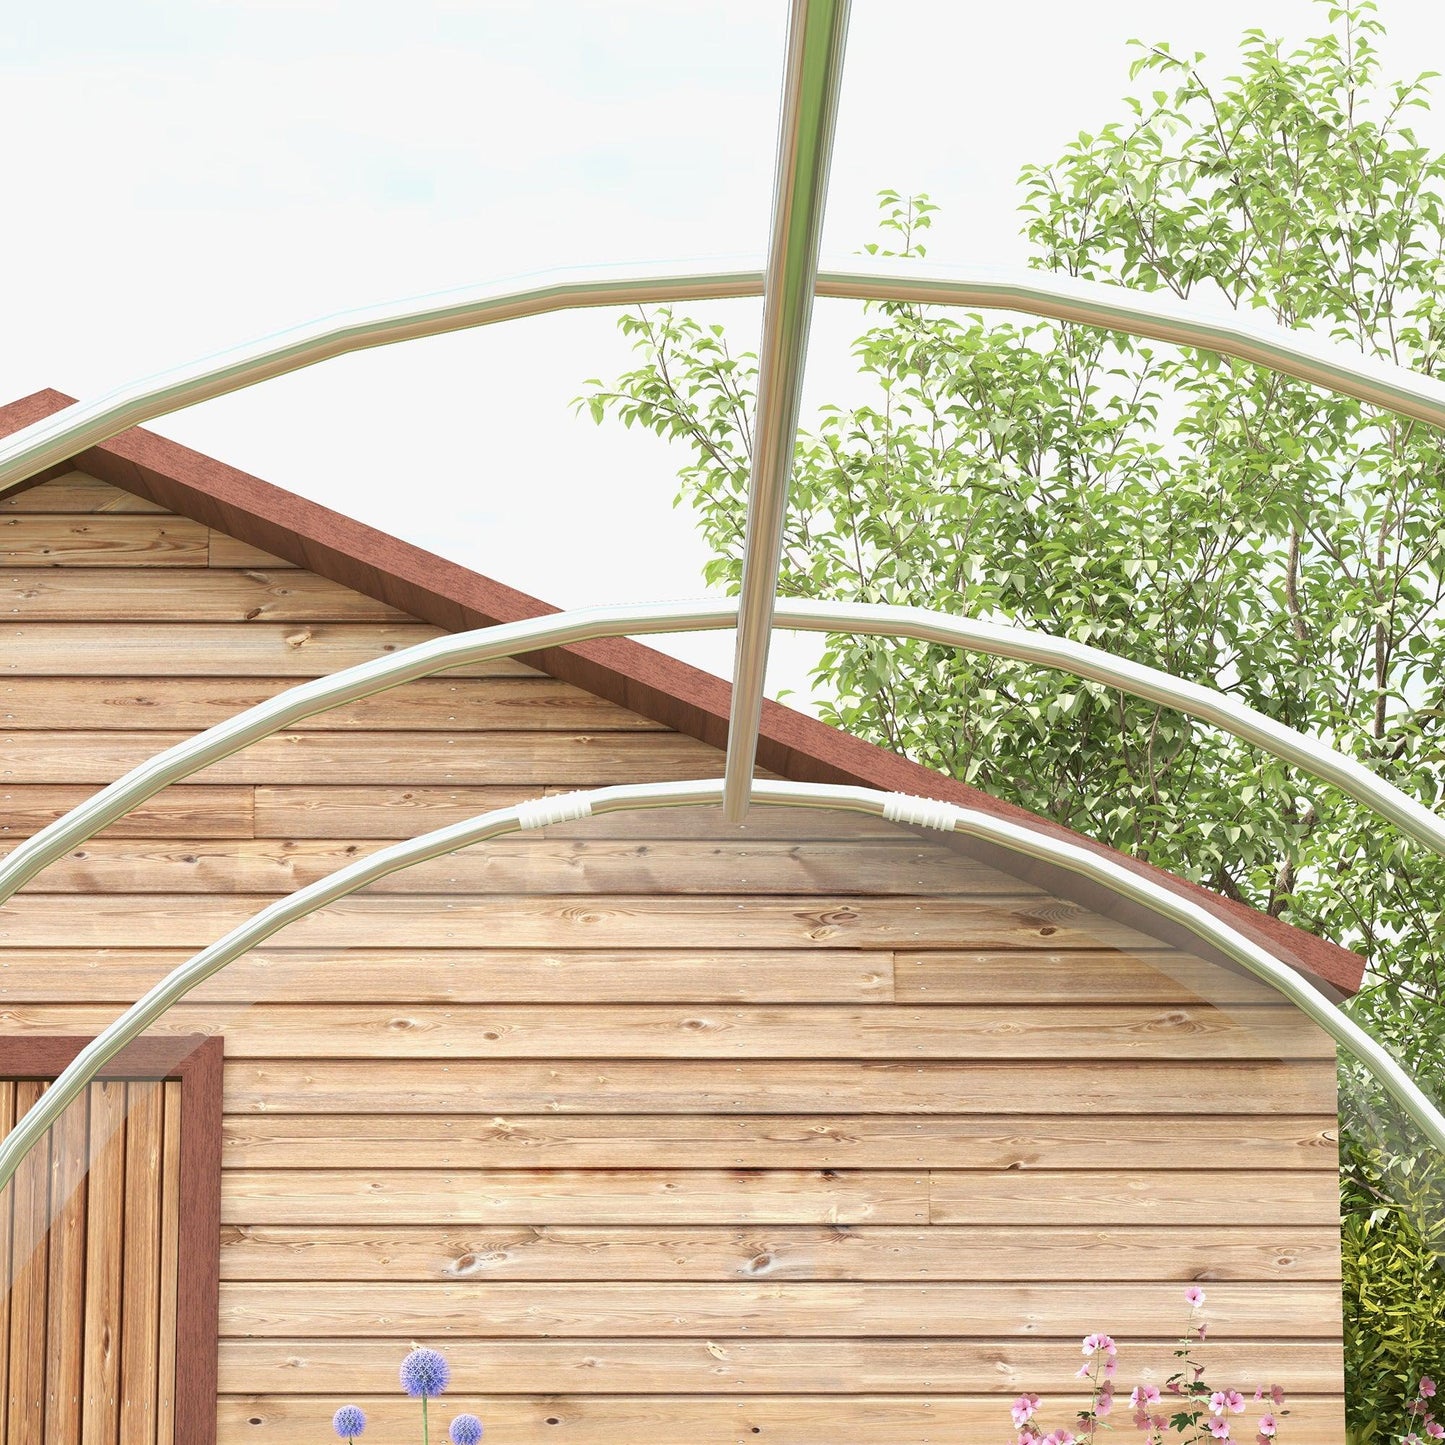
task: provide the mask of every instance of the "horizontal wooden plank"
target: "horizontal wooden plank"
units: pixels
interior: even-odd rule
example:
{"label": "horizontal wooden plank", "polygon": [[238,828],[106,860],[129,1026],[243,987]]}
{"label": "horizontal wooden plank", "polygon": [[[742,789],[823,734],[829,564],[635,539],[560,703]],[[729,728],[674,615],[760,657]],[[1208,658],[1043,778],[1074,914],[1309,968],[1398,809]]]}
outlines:
{"label": "horizontal wooden plank", "polygon": [[[687,1441],[692,1445],[732,1445],[757,1438],[797,1445],[937,1445],[941,1441],[977,1442],[1014,1437],[1006,1399],[931,1393],[923,1396],[838,1394],[825,1405],[809,1397],[624,1396],[503,1396],[485,1401],[458,1393],[439,1414],[471,1406],[482,1413],[488,1435],[515,1445],[539,1445],[560,1440],[599,1445],[635,1445],[638,1440]],[[221,1445],[247,1440],[259,1445],[292,1445],[330,1411],[306,1396],[224,1396],[220,1400],[218,1423]],[[1297,1396],[1280,1432],[1288,1431],[1289,1445],[1339,1445],[1344,1438],[1343,1405],[1340,1396]],[[357,1397],[372,1429],[384,1439],[400,1439],[417,1428],[418,1406],[395,1394]],[[1060,1396],[1053,1424],[1071,1424],[1078,1396]],[[1256,1420],[1263,1407],[1252,1402],[1243,1420]]]}
{"label": "horizontal wooden plank", "polygon": [[[1334,1043],[1317,1028],[1301,1026],[1301,1014],[1289,1004],[1216,1010],[1207,1006],[1043,1006],[1021,1019],[1014,1006],[682,1005],[656,1004],[552,1005],[513,1004],[388,1006],[347,1002],[312,1005],[259,1004],[216,1023],[214,1005],[180,1003],[152,1028],[157,1034],[225,1031],[227,1055],[235,1058],[434,1059],[843,1059],[1040,1060],[1040,1069],[1065,1058],[1125,1061],[1144,1060],[1302,1059],[1334,1062]],[[12,1006],[3,1020],[10,1035],[96,1032],[114,1017],[109,1005],[38,1003]]]}
{"label": "horizontal wooden plank", "polygon": [[[722,753],[697,740],[676,734],[494,732],[478,743],[451,733],[425,733],[292,731],[272,735],[194,775],[197,782],[257,784],[311,782],[325,777],[385,783],[466,784],[563,784],[579,787],[611,783],[711,777],[721,772]],[[55,732],[11,732],[0,736],[0,783],[105,783],[192,735],[178,732]]]}
{"label": "horizontal wooden plank", "polygon": [[971,950],[899,951],[894,965],[897,1001],[921,1003],[961,1003],[987,1000],[1030,1007],[1041,1004],[1070,1003],[1086,1004],[1109,998],[1126,999],[1134,1003],[1172,1003],[1194,999],[1221,1004],[1262,1003],[1279,997],[1266,983],[1240,970],[1205,961],[1178,950],[1037,949],[1024,958],[1015,950]]}
{"label": "horizontal wooden plank", "polygon": [[[459,1394],[483,1400],[518,1394],[791,1394],[832,1396],[943,1391],[1013,1397],[1023,1390],[1069,1399],[1077,1389],[1078,1353],[1051,1340],[870,1339],[866,1340],[707,1339],[598,1340],[449,1339],[445,1350]],[[397,1363],[412,1346],[409,1335],[391,1339],[223,1340],[219,1351],[221,1392],[336,1397],[348,1392],[385,1394],[395,1389]],[[1247,1393],[1283,1380],[1293,1394],[1338,1394],[1342,1388],[1342,1353],[1331,1341],[1212,1340],[1206,1351],[1211,1376]],[[1121,1373],[1128,1382],[1164,1384],[1177,1365],[1171,1353],[1177,1341],[1165,1336],[1151,1340],[1129,1340],[1121,1354]],[[1003,1438],[993,1418],[986,1439]]]}
{"label": "horizontal wooden plank", "polygon": [[1135,1062],[1126,1069],[1100,1067],[1093,1062],[1009,1063],[935,1063],[670,1061],[665,1063],[572,1061],[274,1061],[230,1060],[226,1067],[226,1109],[231,1113],[470,1114],[762,1114],[899,1113],[1074,1115],[1085,1113],[1254,1116],[1335,1113],[1335,1069],[1327,1064],[1242,1061],[1204,1064]]}
{"label": "horizontal wooden plank", "polygon": [[[258,620],[241,623],[132,623],[120,627],[108,622],[7,622],[0,625],[0,676],[34,677],[99,676],[253,677],[295,679],[319,677],[445,635],[440,629],[416,623],[277,622]],[[453,677],[536,676],[536,671],[510,659],[500,659],[452,670]]]}
{"label": "horizontal wooden plank", "polygon": [[[485,790],[471,787],[306,785],[258,787],[257,791],[257,836],[287,838],[406,838],[467,819],[486,810]],[[541,830],[550,838],[617,839],[660,839],[695,838],[807,840],[917,836],[893,824],[857,815],[834,814],[819,809],[753,808],[745,825],[725,825],[717,807],[607,814]]]}
{"label": "horizontal wooden plank", "polygon": [[[500,839],[386,878],[371,887],[372,893],[705,894],[725,893],[798,894],[810,892],[909,895],[1012,891],[1018,887],[1006,874],[910,840],[860,840],[854,843],[730,840],[660,842],[551,839],[528,834]],[[100,893],[234,892],[283,894],[322,878],[380,846],[372,840],[257,839],[200,847],[192,840],[159,841],[150,845],[90,843],[52,864],[30,886],[33,892]],[[1205,979],[1220,970],[1199,962],[1192,972]],[[1129,998],[1127,971],[1116,980],[1117,994]],[[1198,993],[1176,983],[1173,998],[1182,1000]],[[923,1003],[934,1001],[926,989],[915,989]],[[1136,963],[1132,973],[1147,974],[1147,968]],[[1254,983],[1257,995],[1265,996],[1264,984]]]}
{"label": "horizontal wooden plank", "polygon": [[[338,980],[344,978],[346,998],[358,1003],[631,1002],[638,999],[684,1002],[816,1002],[887,1003],[891,996],[892,955],[884,951],[828,950],[681,950],[571,951],[486,949],[456,950],[392,949],[357,952],[264,949],[246,955],[200,986],[191,998],[208,1003],[330,1003],[338,994]],[[0,951],[0,1000],[7,1002],[132,1002],[190,955],[188,949],[64,949],[64,967],[59,967],[55,950],[10,948]]]}
{"label": "horizontal wooden plank", "polygon": [[371,1221],[360,1226],[228,1224],[221,1235],[222,1277],[237,1280],[556,1280],[714,1282],[766,1279],[894,1282],[1119,1280],[1137,1276],[1188,1283],[1222,1280],[1339,1280],[1339,1231],[1335,1226],[1295,1226],[1272,1229],[1223,1225],[1105,1227],[1018,1226],[630,1226],[387,1226]]}
{"label": "horizontal wooden plank", "polygon": [[[222,1336],[395,1336],[425,1321],[431,1342],[475,1335],[480,1319],[492,1337],[674,1337],[752,1335],[830,1338],[885,1335],[984,1338],[1019,1336],[1067,1340],[1077,1361],[1078,1339],[1105,1320],[1119,1339],[1167,1336],[1187,1313],[1179,1284],[1138,1281],[1109,1284],[894,1284],[832,1283],[654,1284],[643,1290],[629,1283],[489,1283],[484,1290],[468,1281],[452,1283],[222,1283],[220,1312]],[[1341,1330],[1338,1287],[1329,1283],[1215,1283],[1206,1291],[1212,1336],[1339,1340]]]}
{"label": "horizontal wooden plank", "polygon": [[[471,679],[426,678],[315,716],[296,725],[296,730],[364,731],[373,730],[468,732],[513,731],[558,732],[664,732],[662,725],[564,683],[542,677],[492,677]],[[7,729],[46,730],[133,730],[160,727],[203,729],[269,699],[294,684],[295,678],[173,677],[134,678],[0,677],[0,724]]]}
{"label": "horizontal wooden plank", "polygon": [[81,567],[113,567],[119,564],[137,568],[199,568],[207,566],[209,553],[208,529],[194,521],[171,515],[61,515],[0,513],[0,568]]}
{"label": "horizontal wooden plank", "polygon": [[[288,927],[278,940],[287,946],[316,948],[475,947],[479,940],[507,948],[765,948],[1024,947],[1043,941],[1050,947],[1148,944],[1142,934],[1071,905],[1042,898],[738,897],[575,896],[563,898],[499,896],[484,898],[375,895],[368,892],[345,899]],[[111,945],[140,936],[153,946],[202,947],[250,916],[268,899],[209,895],[94,895],[80,911],[64,896],[21,893],[0,908],[0,940],[11,946],[37,947]]]}
{"label": "horizontal wooden plank", "polygon": [[278,557],[248,543],[232,537],[213,528],[210,535],[209,566],[216,568],[239,568],[278,571],[295,569],[296,564]]}
{"label": "horizontal wooden plank", "polygon": [[41,513],[60,514],[83,513],[166,513],[165,508],[77,470],[60,475],[34,487],[0,496],[0,513]]}
{"label": "horizontal wooden plank", "polygon": [[649,1224],[932,1223],[959,1225],[1207,1225],[1226,1215],[1231,1223],[1277,1228],[1338,1225],[1338,1176],[1333,1170],[1259,1175],[1243,1169],[1187,1170],[1100,1169],[1092,1171],[795,1170],[642,1168],[623,1158],[613,1168],[399,1169],[379,1153],[375,1169],[232,1169],[224,1176],[223,1219],[237,1224],[589,1224]]}
{"label": "horizontal wooden plank", "polygon": [[935,1169],[930,1172],[930,1221],[945,1224],[993,1224],[1031,1227],[1035,1224],[1177,1225],[1208,1224],[1220,1219],[1269,1227],[1338,1224],[1339,1184],[1336,1169],[1273,1174],[1230,1168],[1144,1171],[1122,1154],[1108,1159],[1114,1167],[1085,1171],[1030,1171],[952,1172]]}
{"label": "horizontal wooden plank", "polygon": [[[152,569],[139,579],[133,568],[29,569],[0,574],[0,612],[28,623],[107,623],[113,626],[141,623],[356,623],[417,624],[405,613],[315,574],[297,570],[270,574],[254,570]],[[168,666],[155,674],[175,685]]]}
{"label": "horizontal wooden plank", "polygon": [[361,1150],[381,1168],[503,1167],[774,1168],[906,1168],[1094,1171],[1123,1161],[1140,1171],[1196,1168],[1200,1155],[1263,1171],[1337,1171],[1337,1131],[1334,1116],[1272,1116],[1240,1128],[1238,1121],[1208,1117],[972,1116],[805,1115],[801,1116],[555,1116],[263,1117],[240,1115],[225,1120],[223,1157],[227,1167],[345,1168]]}
{"label": "horizontal wooden plank", "polygon": [[[254,789],[241,785],[222,786],[178,785],[162,791],[98,834],[98,840],[184,837],[196,841],[251,838],[254,825]],[[0,785],[0,849],[29,836],[90,798],[98,790],[91,786]]]}
{"label": "horizontal wooden plank", "polygon": [[928,1178],[922,1171],[869,1171],[840,1174],[824,1170],[761,1171],[672,1169],[411,1171],[354,1167],[336,1170],[230,1170],[223,1176],[222,1221],[227,1224],[365,1223],[526,1224],[541,1220],[563,1224],[801,1223],[806,1224],[927,1223],[929,1204]]}

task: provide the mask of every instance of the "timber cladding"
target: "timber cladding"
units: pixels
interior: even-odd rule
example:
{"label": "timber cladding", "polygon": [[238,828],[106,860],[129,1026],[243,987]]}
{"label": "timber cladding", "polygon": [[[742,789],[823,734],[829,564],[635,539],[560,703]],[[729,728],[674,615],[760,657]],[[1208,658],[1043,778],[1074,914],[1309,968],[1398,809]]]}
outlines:
{"label": "timber cladding", "polygon": [[[1029,885],[987,859],[879,822],[764,813],[743,831],[690,811],[598,819],[505,840],[395,877],[280,934],[174,1011],[164,1031],[225,1035],[217,1429],[222,1443],[323,1438],[338,1404],[361,1403],[382,1439],[415,1429],[395,1371],[413,1339],[448,1353],[458,1409],[476,1409],[494,1441],[913,1443],[1003,1438],[1019,1390],[1073,1400],[1079,1335],[1106,1329],[1121,1339],[1121,1372],[1168,1373],[1188,1282],[1205,1284],[1217,1372],[1242,1388],[1278,1381],[1294,1394],[1289,1445],[1343,1440],[1334,1057],[1328,1039],[1257,985]],[[415,684],[310,720],[169,790],[44,873],[0,912],[0,1040],[93,1034],[167,970],[275,897],[392,840],[549,790],[722,773],[718,751],[521,664],[503,661]],[[435,635],[438,629],[76,472],[0,502],[0,828],[19,839],[159,748],[294,683]]]}

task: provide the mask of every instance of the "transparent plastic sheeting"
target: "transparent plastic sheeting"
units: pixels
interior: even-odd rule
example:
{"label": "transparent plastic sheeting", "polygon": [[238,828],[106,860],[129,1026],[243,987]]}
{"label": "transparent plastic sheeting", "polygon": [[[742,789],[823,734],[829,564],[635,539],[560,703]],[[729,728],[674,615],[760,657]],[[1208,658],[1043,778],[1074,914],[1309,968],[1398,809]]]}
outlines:
{"label": "transparent plastic sheeting", "polygon": [[[1211,1376],[1245,1393],[1278,1382],[1290,1393],[1295,1441],[1340,1439],[1338,1213],[1334,1048],[1318,1027],[1261,982],[1117,905],[1069,895],[1069,881],[994,845],[835,811],[767,806],[734,827],[713,806],[602,815],[496,839],[389,877],[287,928],[198,987],[164,1017],[165,1036],[224,1032],[227,1057],[221,1319],[222,1421],[248,1403],[258,1441],[324,1433],[332,1411],[353,1398],[391,1429],[394,1344],[440,1342],[497,1439],[544,1439],[549,1410],[606,1422],[662,1380],[687,1417],[724,1428],[742,1406],[781,1428],[783,1399],[828,1396],[824,1418],[891,1445],[1007,1429],[1011,1399],[1034,1391],[1060,1416],[1082,1401],[1078,1338],[1104,1330],[1119,1342],[1121,1378],[1164,1384],[1190,1313],[1183,1291],[1203,1282]],[[187,901],[159,911],[145,938],[78,911],[64,970],[18,927],[8,971],[11,1007],[39,1033],[93,1034],[168,970],[276,896],[330,873],[351,854],[470,815],[478,799],[426,791],[385,805],[378,801],[269,846],[204,843],[202,868],[156,850],[125,886]],[[46,1185],[43,1148],[11,1194],[12,1277],[24,1280],[65,1197]],[[69,887],[62,863],[21,894]],[[495,806],[536,790],[496,788]],[[886,1395],[886,1412],[851,1402]]]}

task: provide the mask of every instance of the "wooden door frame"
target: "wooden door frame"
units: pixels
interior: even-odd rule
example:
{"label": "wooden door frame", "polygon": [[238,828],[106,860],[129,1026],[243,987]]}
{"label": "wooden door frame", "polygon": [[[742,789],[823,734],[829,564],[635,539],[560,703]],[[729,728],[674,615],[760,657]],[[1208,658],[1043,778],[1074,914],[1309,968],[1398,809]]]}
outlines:
{"label": "wooden door frame", "polygon": [[[178,1214],[179,1236],[176,1326],[175,1439],[185,1445],[215,1445],[217,1431],[220,1221],[224,1042],[220,1036],[190,1035],[167,1038],[153,1037],[136,1040],[100,1071],[99,1077],[128,1080],[178,1080],[181,1086],[181,1128]],[[0,1078],[53,1081],[91,1039],[71,1036],[0,1037]]]}

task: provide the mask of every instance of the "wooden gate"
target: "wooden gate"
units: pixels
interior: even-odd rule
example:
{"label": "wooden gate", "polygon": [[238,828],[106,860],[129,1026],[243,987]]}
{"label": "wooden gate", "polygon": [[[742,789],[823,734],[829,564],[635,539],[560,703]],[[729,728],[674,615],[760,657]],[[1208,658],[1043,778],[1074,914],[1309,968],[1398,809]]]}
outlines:
{"label": "wooden gate", "polygon": [[[0,1209],[0,1264],[11,1285],[0,1308],[0,1445],[189,1445],[214,1438],[220,1074],[218,1039],[133,1049],[72,1107],[24,1162]],[[0,1129],[7,1132],[38,1100],[84,1040],[9,1040],[0,1045]]]}

